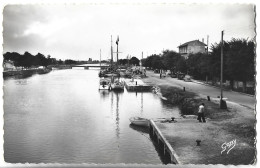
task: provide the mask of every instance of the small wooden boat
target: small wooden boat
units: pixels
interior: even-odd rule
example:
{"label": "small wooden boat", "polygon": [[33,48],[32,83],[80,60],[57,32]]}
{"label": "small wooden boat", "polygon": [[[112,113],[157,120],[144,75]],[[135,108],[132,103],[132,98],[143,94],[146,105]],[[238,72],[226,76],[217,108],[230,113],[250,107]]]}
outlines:
{"label": "small wooden boat", "polygon": [[100,90],[110,90],[111,86],[111,81],[110,80],[105,78],[101,78],[100,81],[99,91]]}
{"label": "small wooden boat", "polygon": [[138,126],[149,126],[149,120],[145,118],[137,117],[132,117],[128,120],[130,120],[131,124]]}

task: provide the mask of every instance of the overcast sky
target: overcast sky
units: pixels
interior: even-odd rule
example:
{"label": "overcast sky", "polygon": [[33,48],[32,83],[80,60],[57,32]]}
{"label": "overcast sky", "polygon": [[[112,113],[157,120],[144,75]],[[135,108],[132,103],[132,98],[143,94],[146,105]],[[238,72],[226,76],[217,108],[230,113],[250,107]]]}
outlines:
{"label": "overcast sky", "polygon": [[141,4],[137,5],[131,4],[82,4],[79,5],[8,5],[4,8],[3,17],[3,24],[4,52],[18,52],[22,54],[27,51],[33,54],[41,53],[59,59],[89,60],[88,58],[99,60],[99,50],[102,49],[102,59],[106,59],[110,58],[111,39],[110,36],[113,35],[113,47],[115,52],[116,46],[115,42],[118,34],[119,36],[119,52],[120,50],[119,59],[126,58],[127,55],[135,56],[140,58],[143,51],[144,57],[156,53],[161,53],[163,49],[178,51],[178,46],[182,43],[198,39],[207,43],[207,35],[209,35],[209,44],[219,42],[221,38],[221,31],[224,30],[224,40],[230,40],[232,37],[237,38],[247,38],[251,39],[255,36],[254,27],[255,29],[254,19],[255,15],[253,5],[225,4],[173,4],[169,5],[157,4]]}

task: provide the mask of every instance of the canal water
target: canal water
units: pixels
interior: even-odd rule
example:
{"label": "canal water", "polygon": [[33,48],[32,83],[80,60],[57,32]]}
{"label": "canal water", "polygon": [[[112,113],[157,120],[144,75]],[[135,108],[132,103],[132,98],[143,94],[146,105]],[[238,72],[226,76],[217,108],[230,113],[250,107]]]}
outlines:
{"label": "canal water", "polygon": [[69,69],[67,70],[56,70],[47,74],[37,75],[22,79],[9,78],[4,80],[4,157],[6,162],[15,163],[96,163],[104,164],[107,163],[132,163],[155,164],[164,164],[164,159],[151,141],[149,135],[146,131],[130,125],[129,118],[135,116],[139,116],[154,119],[168,117],[179,116],[179,112],[178,108],[170,105],[164,104],[157,95],[149,92],[140,93],[124,91],[125,92],[101,91],[98,90],[99,83],[98,70],[91,70]]}

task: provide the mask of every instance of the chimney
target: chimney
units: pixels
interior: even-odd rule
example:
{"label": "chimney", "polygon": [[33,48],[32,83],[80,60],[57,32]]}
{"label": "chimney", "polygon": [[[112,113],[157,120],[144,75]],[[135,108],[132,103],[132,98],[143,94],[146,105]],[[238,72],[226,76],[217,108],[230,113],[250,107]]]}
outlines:
{"label": "chimney", "polygon": [[202,42],[204,43],[204,38],[202,38]]}

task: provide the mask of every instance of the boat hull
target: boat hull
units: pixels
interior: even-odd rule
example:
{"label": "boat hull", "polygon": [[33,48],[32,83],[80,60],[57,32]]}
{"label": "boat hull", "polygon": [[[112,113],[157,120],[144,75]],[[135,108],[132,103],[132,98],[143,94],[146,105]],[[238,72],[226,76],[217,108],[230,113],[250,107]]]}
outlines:
{"label": "boat hull", "polygon": [[100,85],[99,88],[99,90],[110,90],[110,85]]}
{"label": "boat hull", "polygon": [[133,117],[129,119],[131,123],[132,124],[137,126],[141,126],[148,127],[149,125],[149,120],[144,118],[137,117]]}
{"label": "boat hull", "polygon": [[110,90],[111,89],[111,85],[110,80],[105,78],[106,79],[100,79],[99,91],[100,90]]}
{"label": "boat hull", "polygon": [[111,88],[113,90],[124,90],[124,86],[122,85],[113,85],[112,83]]}

